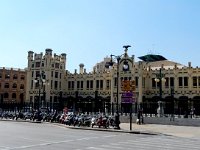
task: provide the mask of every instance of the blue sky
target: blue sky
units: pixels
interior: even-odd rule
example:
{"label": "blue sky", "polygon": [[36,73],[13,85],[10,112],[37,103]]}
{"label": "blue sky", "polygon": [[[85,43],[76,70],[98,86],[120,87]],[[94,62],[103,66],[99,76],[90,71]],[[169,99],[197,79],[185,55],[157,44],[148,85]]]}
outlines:
{"label": "blue sky", "polygon": [[123,46],[128,44],[132,46],[129,50],[129,54],[137,57],[151,53],[163,55],[168,59],[174,61],[187,65],[190,60],[193,67],[200,66],[199,56],[200,44],[200,0],[71,0],[0,0],[0,53],[1,51],[0,67],[26,68],[27,64],[27,56],[29,49],[37,53],[44,52],[47,47],[53,49],[53,53],[59,54],[63,53],[67,53],[67,70],[74,72],[74,69],[78,69],[80,63],[84,63],[87,71],[91,71],[93,66],[98,62],[102,61],[104,57],[111,55],[109,54],[121,55],[123,52]]}

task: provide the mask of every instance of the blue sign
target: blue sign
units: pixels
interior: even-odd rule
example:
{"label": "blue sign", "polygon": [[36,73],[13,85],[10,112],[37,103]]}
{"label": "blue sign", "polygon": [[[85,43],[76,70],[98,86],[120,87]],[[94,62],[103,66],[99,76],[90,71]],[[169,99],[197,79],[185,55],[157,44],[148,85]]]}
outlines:
{"label": "blue sign", "polygon": [[123,94],[122,92],[121,101],[123,103],[131,103],[135,102],[135,100],[134,93],[132,92],[124,92]]}

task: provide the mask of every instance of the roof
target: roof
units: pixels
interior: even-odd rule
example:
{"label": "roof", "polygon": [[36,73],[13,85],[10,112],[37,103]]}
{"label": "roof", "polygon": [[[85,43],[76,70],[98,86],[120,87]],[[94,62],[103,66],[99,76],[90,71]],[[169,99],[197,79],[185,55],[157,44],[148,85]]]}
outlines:
{"label": "roof", "polygon": [[166,58],[160,55],[159,55],[150,54],[146,55],[139,57],[138,58],[146,62],[152,62],[159,61],[168,60]]}

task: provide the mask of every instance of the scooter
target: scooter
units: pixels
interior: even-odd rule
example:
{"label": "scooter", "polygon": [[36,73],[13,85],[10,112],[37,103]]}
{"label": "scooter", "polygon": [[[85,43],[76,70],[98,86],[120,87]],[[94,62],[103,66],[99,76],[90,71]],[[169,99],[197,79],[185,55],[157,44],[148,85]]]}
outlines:
{"label": "scooter", "polygon": [[91,122],[91,126],[93,129],[94,125],[96,125],[97,119],[94,117],[92,117]]}

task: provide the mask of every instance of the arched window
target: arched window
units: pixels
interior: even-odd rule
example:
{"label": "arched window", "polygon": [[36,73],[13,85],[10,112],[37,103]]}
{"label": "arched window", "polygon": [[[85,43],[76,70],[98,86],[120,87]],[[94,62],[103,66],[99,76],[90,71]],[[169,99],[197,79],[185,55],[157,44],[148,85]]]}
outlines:
{"label": "arched window", "polygon": [[20,89],[24,89],[24,85],[22,83],[20,86]]}
{"label": "arched window", "polygon": [[17,74],[14,74],[13,77],[14,81],[15,80],[18,78]]}
{"label": "arched window", "polygon": [[12,87],[13,88],[17,88],[17,84],[15,82]]}
{"label": "arched window", "polygon": [[9,83],[5,83],[4,88],[9,88]]}
{"label": "arched window", "polygon": [[8,93],[4,93],[4,98],[8,98],[9,96],[9,94]]}
{"label": "arched window", "polygon": [[23,75],[21,75],[21,80],[24,80],[25,78],[25,76]]}
{"label": "arched window", "polygon": [[12,99],[16,99],[16,93],[13,93],[12,95]]}

